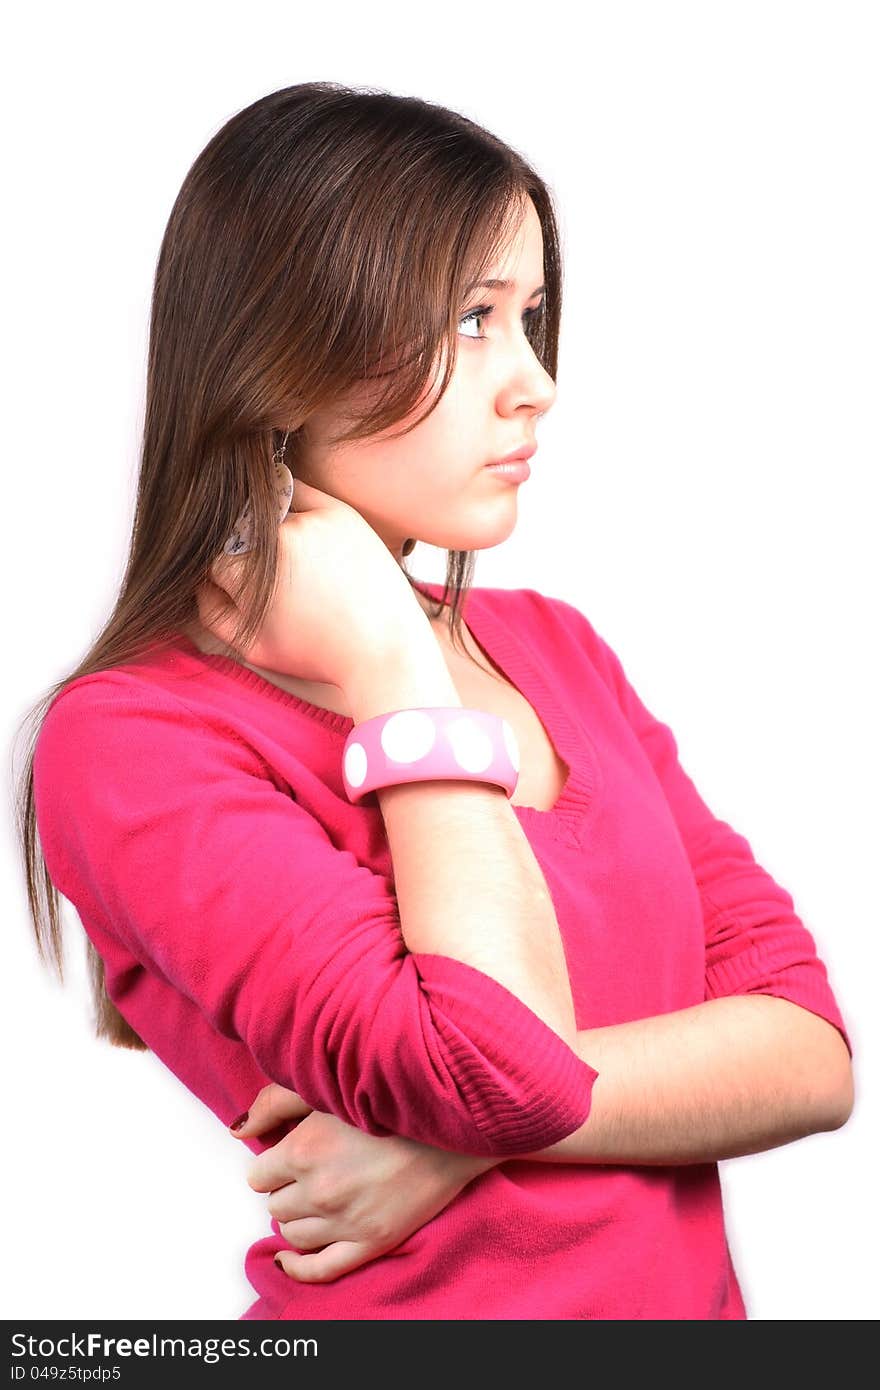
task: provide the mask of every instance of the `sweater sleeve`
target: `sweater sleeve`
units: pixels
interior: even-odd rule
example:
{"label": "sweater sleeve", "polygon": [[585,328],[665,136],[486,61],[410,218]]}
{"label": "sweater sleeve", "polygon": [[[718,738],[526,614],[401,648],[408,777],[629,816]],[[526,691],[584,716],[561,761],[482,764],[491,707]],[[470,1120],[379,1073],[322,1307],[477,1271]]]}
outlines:
{"label": "sweater sleeve", "polygon": [[34,758],[35,800],[41,845],[52,881],[77,910],[84,925],[98,922],[97,946],[105,937],[196,1004],[220,1035],[243,1042],[267,1077],[299,1093],[310,1106],[376,1135],[394,1133],[451,1150],[502,1157],[547,1147],[581,1127],[589,1114],[594,1071],[512,992],[474,967],[441,954],[409,952],[402,936],[393,882],[364,866],[276,781],[255,749],[212,716],[203,718],[173,694],[100,674],[62,691],[43,719]]}
{"label": "sweater sleeve", "polygon": [[852,1044],[813,938],[797,914],[792,896],[757,862],[747,839],[711,812],[679,760],[677,742],[670,727],[650,713],[627,678],[619,658],[577,609],[564,605],[586,640],[593,662],[612,691],[641,744],[662,787],[693,870],[702,906],[706,942],[705,998],[754,993],[783,997],[824,1018],[839,1030],[852,1057]]}

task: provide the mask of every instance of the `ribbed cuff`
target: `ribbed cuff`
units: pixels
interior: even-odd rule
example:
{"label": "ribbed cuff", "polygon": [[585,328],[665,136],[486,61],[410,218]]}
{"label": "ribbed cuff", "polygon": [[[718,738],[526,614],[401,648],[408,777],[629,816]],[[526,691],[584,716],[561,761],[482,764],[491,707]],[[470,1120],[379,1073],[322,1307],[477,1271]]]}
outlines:
{"label": "ribbed cuff", "polygon": [[853,1050],[843,1019],[828,981],[824,964],[817,958],[802,962],[792,962],[789,942],[782,942],[774,959],[760,947],[751,947],[734,955],[716,960],[706,971],[706,989],[708,998],[760,993],[786,999],[803,1007],[828,1021],[839,1030],[852,1058]]}
{"label": "ribbed cuff", "polygon": [[574,1133],[587,1119],[590,1111],[592,1086],[599,1073],[584,1062],[559,1036],[507,988],[477,969],[455,959],[432,953],[410,953],[429,999],[437,1035],[446,1048],[446,1062],[463,1096],[475,1127],[485,1136],[495,1154],[510,1155],[539,1151]]}

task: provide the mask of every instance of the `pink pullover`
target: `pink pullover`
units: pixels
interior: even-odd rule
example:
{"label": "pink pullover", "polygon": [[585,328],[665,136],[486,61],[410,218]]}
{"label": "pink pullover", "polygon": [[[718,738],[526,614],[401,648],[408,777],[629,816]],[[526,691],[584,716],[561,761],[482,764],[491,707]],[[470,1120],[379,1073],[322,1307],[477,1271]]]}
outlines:
{"label": "pink pullover", "polygon": [[[204,655],[183,635],[133,663],[76,680],[55,699],[37,738],[35,777],[38,830],[50,873],[103,958],[109,993],[124,1017],[168,1068],[227,1126],[269,1079],[296,1090],[311,1106],[376,1135],[398,1134],[448,1149],[505,1158],[393,1251],[329,1284],[299,1284],[277,1269],[271,1255],[285,1244],[276,1224],[250,1247],[244,1267],[257,1296],[242,1319],[743,1319],[746,1313],[727,1244],[718,1167],[551,1164],[518,1158],[559,1141],[587,1121],[595,1072],[507,989],[471,966],[441,955],[407,951],[400,929],[390,853],[375,792],[353,806],[344,794],[340,756],[353,721],[289,694],[230,658]],[[852,1049],[822,962],[789,894],[756,862],[746,839],[711,813],[680,764],[672,731],[644,707],[613,651],[575,607],[533,590],[473,588],[464,615],[479,644],[536,711],[571,775],[552,810],[513,807],[551,888],[566,953],[579,1030],[677,1011],[718,996],[757,993],[783,997],[830,1021]],[[284,1128],[249,1144],[255,1154],[282,1136]]]}

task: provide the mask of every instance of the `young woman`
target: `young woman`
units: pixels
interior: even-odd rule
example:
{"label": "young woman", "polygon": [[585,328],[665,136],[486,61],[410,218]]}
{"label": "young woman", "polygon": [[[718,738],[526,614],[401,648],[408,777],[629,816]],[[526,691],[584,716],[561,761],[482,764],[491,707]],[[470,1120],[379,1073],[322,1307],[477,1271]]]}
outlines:
{"label": "young woman", "polygon": [[[29,895],[39,947],[60,966],[59,891],[75,905],[88,938],[100,1034],[119,1046],[149,1048],[227,1125],[253,1106],[238,1132],[259,1156],[250,1182],[270,1194],[271,1233],[252,1246],[245,1267],[258,1297],[243,1318],[745,1318],[725,1234],[717,1161],[843,1125],[852,1107],[851,1047],[823,965],[789,895],[756,863],[747,841],[710,812],[679,762],[673,733],[641,704],[616,655],[579,610],[534,588],[471,588],[474,553],[511,535],[525,469],[497,466],[511,454],[534,453],[539,418],[554,404],[561,291],[559,239],[549,189],[519,155],[462,116],[425,102],[325,83],[278,90],[238,113],[212,139],[186,175],[161,246],[153,299],[143,446],[130,558],[112,617],[81,665],[45,697],[20,806]],[[449,551],[446,586],[418,584],[403,565],[417,538]]]}

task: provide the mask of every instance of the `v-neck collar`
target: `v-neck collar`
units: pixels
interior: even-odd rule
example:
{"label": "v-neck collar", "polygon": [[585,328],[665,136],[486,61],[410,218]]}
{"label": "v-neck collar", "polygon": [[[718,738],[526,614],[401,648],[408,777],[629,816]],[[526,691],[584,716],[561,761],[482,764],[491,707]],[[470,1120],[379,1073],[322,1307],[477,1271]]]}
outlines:
{"label": "v-neck collar", "polygon": [[[477,644],[488,658],[531,706],[561,761],[569,767],[569,774],[554,805],[546,810],[517,804],[512,806],[524,828],[531,827],[577,847],[585,845],[590,814],[600,788],[600,769],[595,746],[569,713],[564,698],[545,675],[540,663],[519,636],[515,620],[507,615],[503,603],[493,602],[487,590],[476,587],[467,592],[461,613]],[[428,597],[440,599],[443,585],[412,581]]]}
{"label": "v-neck collar", "polygon": [[[569,715],[567,705],[517,632],[516,626],[505,616],[503,604],[493,603],[486,591],[476,587],[467,591],[461,613],[478,646],[509,682],[529,702],[560,759],[570,771],[555,804],[547,810],[513,803],[512,808],[524,827],[579,848],[586,843],[590,813],[600,789],[600,768],[594,745],[580,725]],[[316,705],[280,687],[233,658],[221,654],[203,652],[188,635],[180,631],[175,638],[180,647],[211,668],[302,713],[344,739],[355,725],[351,717]],[[412,579],[413,586],[432,600],[440,600],[444,586]]]}

